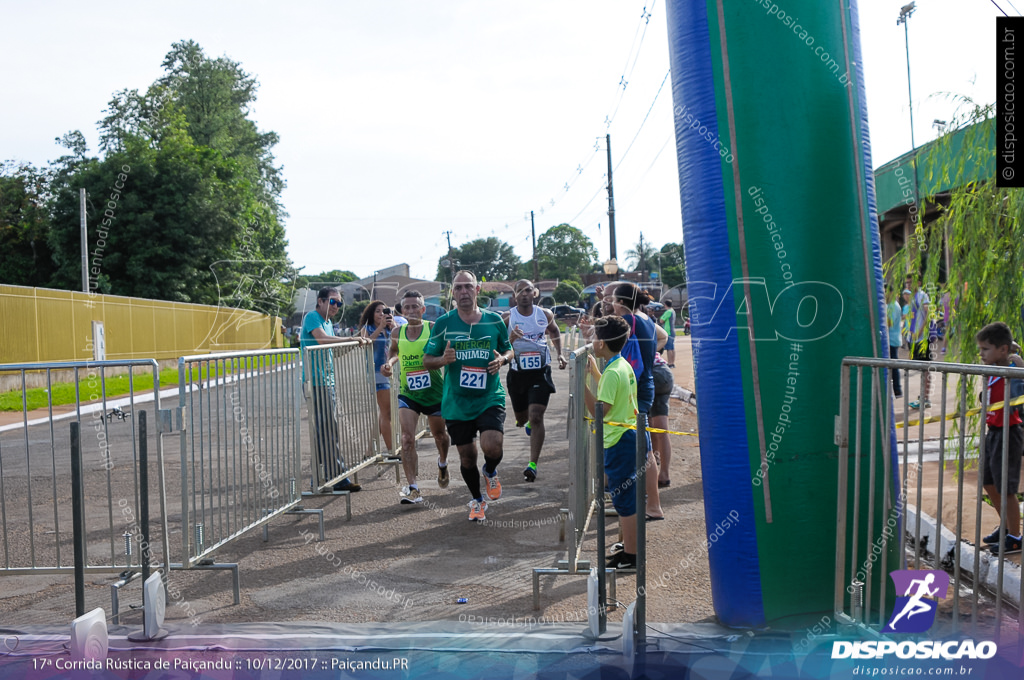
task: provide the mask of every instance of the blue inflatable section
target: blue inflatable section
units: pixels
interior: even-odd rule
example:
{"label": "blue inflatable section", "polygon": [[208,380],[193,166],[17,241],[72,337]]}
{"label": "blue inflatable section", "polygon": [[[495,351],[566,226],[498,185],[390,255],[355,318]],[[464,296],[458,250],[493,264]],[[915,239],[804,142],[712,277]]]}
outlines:
{"label": "blue inflatable section", "polygon": [[739,511],[739,525],[728,527],[729,539],[708,544],[713,599],[720,619],[728,625],[755,626],[764,623],[754,510],[750,490],[749,452],[746,437],[732,434],[747,432],[740,355],[735,331],[736,321],[732,300],[723,296],[733,282],[726,210],[720,153],[704,139],[684,132],[697,120],[719,138],[714,76],[705,3],[675,0],[667,8],[681,202],[684,207],[685,245],[696,390],[702,400],[698,415],[705,496],[705,519],[709,537],[730,512]]}

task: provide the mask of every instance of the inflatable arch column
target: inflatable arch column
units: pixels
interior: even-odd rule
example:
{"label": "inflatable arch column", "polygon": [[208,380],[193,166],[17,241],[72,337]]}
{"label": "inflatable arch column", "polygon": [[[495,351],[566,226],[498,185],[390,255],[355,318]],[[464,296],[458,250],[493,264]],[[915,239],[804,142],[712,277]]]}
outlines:
{"label": "inflatable arch column", "polygon": [[[832,0],[669,0],[667,8],[679,175],[694,356],[705,507],[714,608],[721,622],[734,627],[801,626],[833,613],[835,592],[838,451],[834,441],[834,418],[839,413],[841,360],[845,356],[887,357],[880,254],[855,3]],[[894,540],[886,547],[889,569],[900,568]],[[875,591],[892,585],[877,568],[871,576]]]}

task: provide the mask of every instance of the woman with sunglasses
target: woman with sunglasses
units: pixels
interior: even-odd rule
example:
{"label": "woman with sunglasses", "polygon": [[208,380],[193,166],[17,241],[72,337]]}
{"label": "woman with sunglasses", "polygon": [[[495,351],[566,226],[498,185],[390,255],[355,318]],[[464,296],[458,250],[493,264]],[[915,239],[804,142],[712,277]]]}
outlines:
{"label": "woman with sunglasses", "polygon": [[[311,367],[305,365],[310,358],[305,351],[306,347],[328,344],[350,343],[351,339],[335,337],[331,319],[338,315],[344,306],[340,291],[332,286],[319,289],[315,308],[305,315],[299,337],[303,357],[303,375],[308,369],[311,388],[310,417],[314,420],[316,433],[315,448],[320,473],[319,480],[324,482],[337,477],[346,470],[341,450],[336,413],[335,376],[329,354],[321,353],[319,360],[313,358]],[[358,492],[361,486],[345,478],[333,485],[334,491]],[[360,344],[370,340],[359,339]]]}
{"label": "woman with sunglasses", "polygon": [[373,351],[376,389],[376,399],[379,409],[379,429],[389,455],[393,450],[392,445],[390,379],[381,374],[381,368],[387,361],[388,348],[390,344],[391,332],[395,324],[392,310],[379,300],[374,300],[367,305],[360,318],[360,336],[373,342]]}

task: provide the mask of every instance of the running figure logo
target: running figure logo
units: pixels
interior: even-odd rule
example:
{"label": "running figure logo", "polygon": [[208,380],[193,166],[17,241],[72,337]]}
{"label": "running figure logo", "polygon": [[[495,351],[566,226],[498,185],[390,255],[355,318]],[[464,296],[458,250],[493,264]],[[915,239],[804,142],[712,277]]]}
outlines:
{"label": "running figure logo", "polygon": [[938,604],[937,600],[945,598],[948,594],[949,576],[947,572],[936,570],[900,570],[890,572],[890,577],[893,581],[897,594],[903,593],[897,596],[892,618],[881,632],[886,633],[921,633],[926,631],[933,625]]}

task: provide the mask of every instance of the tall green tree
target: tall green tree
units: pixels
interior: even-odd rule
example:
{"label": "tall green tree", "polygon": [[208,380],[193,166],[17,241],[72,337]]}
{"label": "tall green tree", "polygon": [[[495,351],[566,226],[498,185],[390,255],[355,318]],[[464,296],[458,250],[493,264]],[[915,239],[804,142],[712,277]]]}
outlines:
{"label": "tall green tree", "polygon": [[296,287],[302,287],[317,286],[332,283],[336,284],[352,282],[360,279],[354,272],[346,270],[332,270],[313,275],[301,275],[296,278]]}
{"label": "tall green tree", "polygon": [[[938,219],[926,225],[919,223],[912,238],[884,267],[886,279],[901,289],[905,275],[921,276],[922,286],[932,300],[932,314],[942,314],[947,303],[950,309],[946,360],[963,363],[980,363],[974,334],[989,322],[1007,322],[1018,342],[1024,335],[1024,228],[1024,191],[996,186],[995,118],[992,105],[980,106],[965,98],[959,98],[960,106],[950,128],[959,132],[946,134],[937,141],[922,163],[922,186],[949,190],[949,201]],[[967,390],[969,405],[975,404],[978,388],[977,384]],[[946,270],[944,248],[948,249],[950,265]]]}
{"label": "tall green tree", "polygon": [[561,304],[579,305],[582,287],[579,285],[569,280],[560,280],[552,295],[555,302]]}
{"label": "tall green tree", "polygon": [[161,65],[166,73],[144,93],[134,90],[117,91],[108,106],[107,115],[101,122],[101,150],[122,149],[128,136],[138,136],[158,142],[169,128],[169,121],[178,111],[183,116],[186,130],[196,145],[218,150],[225,157],[239,161],[256,184],[261,198],[271,204],[275,215],[280,217],[279,196],[285,185],[280,167],[276,166],[272,150],[279,140],[277,133],[259,131],[254,121],[249,119],[250,107],[255,103],[258,87],[255,77],[245,71],[239,63],[226,57],[208,58],[196,41],[175,42]]}
{"label": "tall green tree", "polygon": [[208,148],[196,145],[181,127],[176,134],[166,134],[159,148],[132,142],[123,150],[77,164],[71,173],[58,172],[53,181],[53,224],[51,236],[57,269],[54,281],[62,287],[75,288],[79,275],[78,189],[84,187],[88,197],[89,249],[90,271],[100,292],[137,297],[238,306],[262,309],[268,292],[261,287],[251,288],[252,271],[241,263],[265,258],[245,256],[238,248],[249,222],[243,216],[257,214],[258,203],[248,190],[249,182],[237,164]]}
{"label": "tall green tree", "polygon": [[48,241],[50,220],[46,204],[47,180],[45,172],[30,165],[8,161],[0,164],[0,252],[4,253],[0,259],[0,283],[28,286],[45,286],[51,278],[53,266]]}
{"label": "tall green tree", "polygon": [[672,243],[667,243],[660,250],[660,254],[656,255],[654,261],[656,266],[660,266],[660,270],[663,280],[663,284],[667,289],[686,284],[685,259],[685,253],[682,244]]}
{"label": "tall green tree", "polygon": [[248,117],[257,89],[256,80],[228,58],[208,59],[194,41],[175,43],[163,63],[166,74],[143,93],[127,89],[115,94],[100,125],[102,158],[90,158],[74,133],[65,137],[65,145],[73,152],[54,165],[51,244],[57,269],[54,284],[73,288],[78,258],[77,191],[85,187],[89,195],[90,251],[99,271],[95,282],[101,292],[241,307],[278,314],[287,311],[295,276],[287,259],[280,194],[285,184],[270,150],[278,139],[273,132],[260,132]]}
{"label": "tall green tree", "polygon": [[[521,262],[519,257],[515,254],[512,246],[494,237],[470,241],[452,250],[451,258],[455,260],[455,270],[464,270],[473,271],[479,280],[511,280],[517,277]],[[436,281],[451,282],[451,268],[442,264],[450,255],[446,255],[439,259]]]}
{"label": "tall green tree", "polygon": [[597,251],[592,242],[582,231],[565,223],[552,227],[538,237],[536,251],[539,267],[540,279],[571,279],[581,282],[580,273],[590,272],[597,257]]}
{"label": "tall green tree", "polygon": [[[982,326],[995,321],[1007,322],[1018,341],[1024,331],[1022,313],[1024,302],[1024,196],[1020,190],[998,187],[995,182],[994,111],[992,105],[980,106],[962,97],[960,107],[951,129],[962,130],[962,141],[953,133],[942,136],[921,163],[923,186],[950,190],[949,201],[938,219],[926,225],[919,224],[907,245],[888,262],[885,268],[887,279],[902,287],[905,275],[921,276],[922,285],[932,299],[934,312],[942,295],[949,294],[951,310],[948,356],[950,360],[976,364],[978,358],[974,335]],[[944,249],[948,249],[950,265],[946,272]]]}

